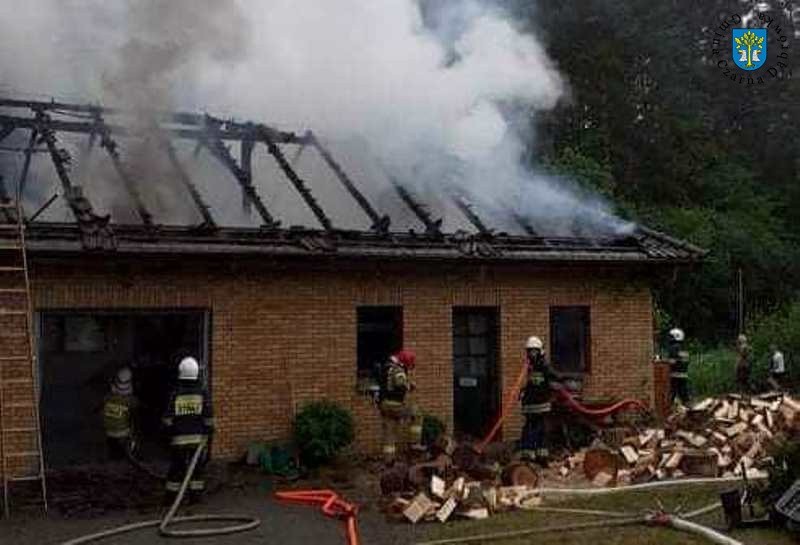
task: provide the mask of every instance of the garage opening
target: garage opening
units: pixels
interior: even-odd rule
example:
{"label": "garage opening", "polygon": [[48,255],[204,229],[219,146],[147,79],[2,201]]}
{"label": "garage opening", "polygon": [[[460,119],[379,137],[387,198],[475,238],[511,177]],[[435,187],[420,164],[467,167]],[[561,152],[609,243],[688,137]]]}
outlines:
{"label": "garage opening", "polygon": [[176,370],[177,362],[186,355],[196,356],[202,365],[201,379],[209,383],[209,314],[206,310],[122,311],[54,311],[39,312],[38,351],[42,384],[41,414],[43,422],[43,444],[48,468],[55,469],[76,465],[103,463],[109,459],[103,423],[103,404],[113,378],[120,367],[127,366],[132,370],[134,394],[138,401],[135,424],[139,457],[147,461],[167,457],[165,439],[162,435],[161,420],[171,391],[177,381]]}

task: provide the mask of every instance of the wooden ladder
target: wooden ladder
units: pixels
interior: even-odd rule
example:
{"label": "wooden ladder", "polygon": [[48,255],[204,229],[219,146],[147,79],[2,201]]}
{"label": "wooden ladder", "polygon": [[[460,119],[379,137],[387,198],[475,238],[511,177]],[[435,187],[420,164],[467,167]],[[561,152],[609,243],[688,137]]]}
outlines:
{"label": "wooden ladder", "polygon": [[25,239],[25,225],[19,190],[13,199],[6,194],[0,195],[0,456],[2,475],[4,517],[10,517],[11,490],[16,482],[32,481],[41,495],[42,508],[47,512],[47,497],[39,409],[39,392],[38,369],[34,352],[32,302]]}

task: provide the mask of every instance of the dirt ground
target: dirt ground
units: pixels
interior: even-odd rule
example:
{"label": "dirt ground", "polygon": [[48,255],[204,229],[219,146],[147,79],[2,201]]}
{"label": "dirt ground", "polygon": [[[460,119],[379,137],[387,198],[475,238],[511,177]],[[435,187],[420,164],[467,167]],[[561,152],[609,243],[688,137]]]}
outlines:
{"label": "dirt ground", "polygon": [[[333,488],[360,506],[359,525],[362,541],[366,545],[396,545],[485,533],[576,522],[572,516],[524,512],[502,514],[485,521],[454,521],[445,525],[433,524],[413,525],[389,521],[377,507],[378,487],[375,474],[362,468],[330,470],[310,480],[290,484],[269,478],[250,468],[218,466],[210,479],[210,490],[203,502],[181,510],[181,514],[242,514],[259,518],[262,522],[256,530],[241,534],[210,539],[185,539],[178,542],[188,544],[242,545],[272,543],[329,545],[345,544],[342,523],[325,518],[316,508],[281,505],[272,499],[274,491],[290,488]],[[158,518],[164,513],[160,483],[125,466],[112,466],[99,469],[80,469],[51,477],[51,507],[49,516],[18,510],[9,521],[0,521],[0,545],[54,545],[82,535],[133,522]],[[660,501],[667,507],[697,507],[716,500],[721,485],[701,488],[679,488],[651,493],[622,493],[596,499],[567,502],[559,506],[600,509],[638,511],[647,507],[652,508]],[[675,544],[685,545],[704,542],[675,532],[641,527],[623,530],[616,529],[535,537],[537,543],[558,543]],[[156,529],[145,529],[101,542],[110,545],[137,545],[176,542],[158,537]],[[794,542],[788,534],[771,530],[766,532],[744,533],[736,536],[749,545],[782,545]],[[720,514],[716,513],[703,522],[716,526],[721,523]],[[529,543],[528,539],[495,543]]]}

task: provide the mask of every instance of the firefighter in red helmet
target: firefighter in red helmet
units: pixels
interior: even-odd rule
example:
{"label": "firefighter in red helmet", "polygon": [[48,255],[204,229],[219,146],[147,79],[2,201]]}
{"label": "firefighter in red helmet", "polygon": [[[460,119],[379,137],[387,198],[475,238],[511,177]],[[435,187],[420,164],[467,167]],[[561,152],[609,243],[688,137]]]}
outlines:
{"label": "firefighter in red helmet", "polygon": [[415,367],[416,357],[414,352],[407,350],[402,350],[392,355],[384,366],[380,388],[380,397],[379,406],[382,419],[383,453],[384,460],[387,465],[392,464],[397,456],[398,444],[404,447],[408,446],[413,449],[422,449],[421,443],[422,431],[422,419],[416,407],[411,404],[408,399],[408,393],[415,388],[410,376],[410,371]]}

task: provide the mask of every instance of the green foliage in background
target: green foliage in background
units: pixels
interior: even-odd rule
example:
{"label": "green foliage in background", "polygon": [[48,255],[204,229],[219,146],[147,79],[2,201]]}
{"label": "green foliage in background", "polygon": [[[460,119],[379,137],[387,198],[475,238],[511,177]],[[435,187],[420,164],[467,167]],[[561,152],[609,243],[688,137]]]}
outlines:
{"label": "green foliage in background", "polygon": [[309,467],[317,467],[332,461],[339,451],[353,442],[354,438],[354,423],[351,414],[345,409],[334,403],[327,401],[321,401],[312,403],[304,407],[295,418],[294,427],[294,437],[302,462]]}

